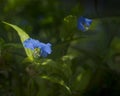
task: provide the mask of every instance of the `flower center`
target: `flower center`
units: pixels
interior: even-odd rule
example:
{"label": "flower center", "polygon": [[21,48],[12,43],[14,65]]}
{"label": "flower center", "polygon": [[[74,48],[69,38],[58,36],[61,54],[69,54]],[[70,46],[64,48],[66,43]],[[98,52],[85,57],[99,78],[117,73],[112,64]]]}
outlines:
{"label": "flower center", "polygon": [[40,48],[35,48],[33,52],[33,54],[34,58],[39,58],[40,56]]}
{"label": "flower center", "polygon": [[86,32],[89,28],[84,22],[83,25],[85,29]]}

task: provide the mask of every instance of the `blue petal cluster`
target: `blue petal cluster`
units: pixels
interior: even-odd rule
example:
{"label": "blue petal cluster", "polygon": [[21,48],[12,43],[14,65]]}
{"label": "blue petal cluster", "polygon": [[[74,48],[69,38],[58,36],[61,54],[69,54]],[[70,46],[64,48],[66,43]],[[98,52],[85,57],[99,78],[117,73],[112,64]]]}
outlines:
{"label": "blue petal cluster", "polygon": [[81,16],[82,17],[78,18],[77,25],[78,29],[82,31],[86,31],[86,27],[87,28],[91,25],[92,21],[91,19],[85,18]]}
{"label": "blue petal cluster", "polygon": [[29,38],[23,42],[23,46],[26,48],[28,48],[32,50],[36,49],[34,48],[39,48],[40,50],[40,55],[43,57],[47,57],[48,54],[51,54],[52,50],[51,49],[51,44],[49,43],[46,44],[34,39],[30,38]]}

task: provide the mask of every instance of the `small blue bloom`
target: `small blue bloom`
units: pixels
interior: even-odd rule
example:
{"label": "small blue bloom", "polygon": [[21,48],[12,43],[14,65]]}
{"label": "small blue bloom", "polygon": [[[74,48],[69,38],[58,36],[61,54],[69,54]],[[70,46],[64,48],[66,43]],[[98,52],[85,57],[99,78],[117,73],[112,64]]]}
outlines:
{"label": "small blue bloom", "polygon": [[34,39],[30,38],[29,38],[23,42],[24,47],[27,48],[32,49],[30,50],[35,50],[37,48],[41,49],[40,50],[40,55],[43,57],[47,57],[48,54],[51,54],[52,50],[51,49],[51,44],[49,43],[46,44]]}
{"label": "small blue bloom", "polygon": [[24,46],[25,47],[30,49],[33,50],[36,48],[39,48],[40,46],[40,42],[37,40],[31,38],[27,38],[29,39],[25,40],[23,44]]}
{"label": "small blue bloom", "polygon": [[82,17],[78,18],[77,26],[79,30],[84,31],[86,31],[90,25],[91,25],[92,21],[91,19],[85,18],[81,16]]}
{"label": "small blue bloom", "polygon": [[41,56],[46,57],[47,57],[48,54],[51,54],[52,50],[51,49],[51,44],[50,43],[44,44],[43,42],[41,49]]}

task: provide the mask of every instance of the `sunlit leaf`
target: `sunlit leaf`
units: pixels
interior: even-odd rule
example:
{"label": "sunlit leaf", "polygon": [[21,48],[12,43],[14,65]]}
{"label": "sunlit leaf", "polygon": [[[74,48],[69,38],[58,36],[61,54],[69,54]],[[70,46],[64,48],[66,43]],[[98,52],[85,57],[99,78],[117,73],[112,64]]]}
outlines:
{"label": "sunlit leaf", "polygon": [[[4,24],[8,25],[14,29],[15,30],[16,30],[19,36],[22,43],[23,45],[23,43],[26,39],[30,38],[28,34],[23,30],[17,26],[3,21]],[[32,51],[31,50],[24,47],[26,54],[30,59],[31,60],[33,60]]]}

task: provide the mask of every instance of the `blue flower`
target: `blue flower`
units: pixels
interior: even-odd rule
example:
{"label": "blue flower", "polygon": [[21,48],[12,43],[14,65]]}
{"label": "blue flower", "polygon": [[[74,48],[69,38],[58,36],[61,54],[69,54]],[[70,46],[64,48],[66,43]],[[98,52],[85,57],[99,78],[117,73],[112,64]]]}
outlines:
{"label": "blue flower", "polygon": [[91,25],[92,21],[91,19],[85,18],[81,16],[82,17],[78,18],[77,26],[79,30],[84,31],[86,31],[90,25]]}
{"label": "blue flower", "polygon": [[46,44],[34,39],[30,38],[29,38],[23,42],[23,46],[26,48],[28,48],[32,50],[36,50],[34,49],[39,48],[40,50],[40,55],[43,57],[47,57],[48,54],[51,54],[52,50],[51,49],[51,44],[49,43]]}
{"label": "blue flower", "polygon": [[47,57],[48,54],[51,54],[52,50],[51,49],[51,44],[50,43],[44,44],[43,42],[41,49],[41,56],[46,57]]}

